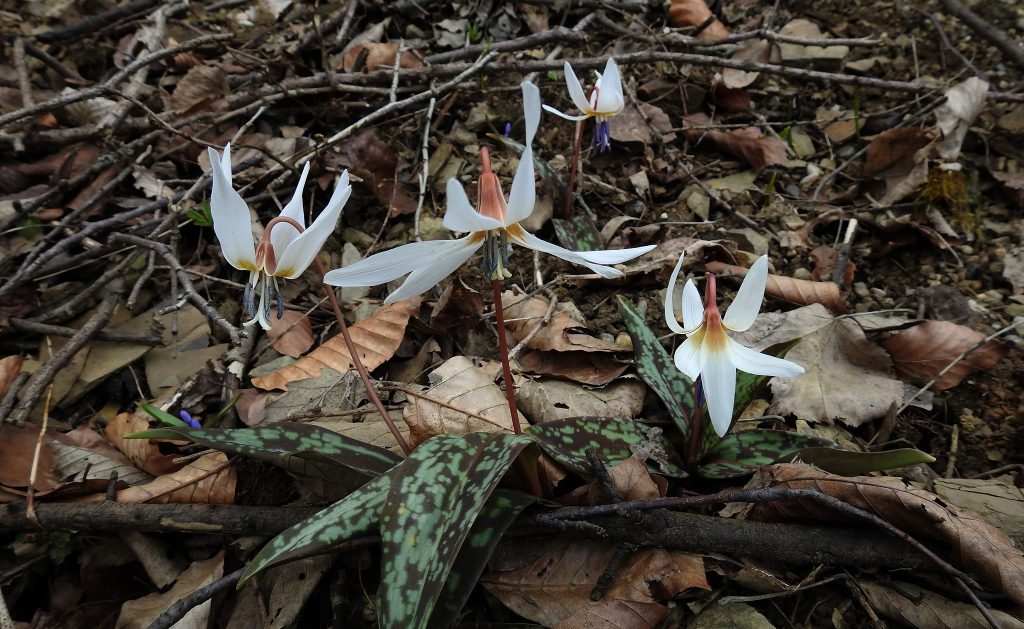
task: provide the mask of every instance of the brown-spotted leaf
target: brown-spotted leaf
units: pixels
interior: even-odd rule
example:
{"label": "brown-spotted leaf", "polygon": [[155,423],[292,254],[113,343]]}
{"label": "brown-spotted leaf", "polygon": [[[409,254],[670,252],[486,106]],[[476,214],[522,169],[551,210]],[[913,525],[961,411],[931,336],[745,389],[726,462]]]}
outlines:
{"label": "brown-spotted leaf", "polygon": [[[350,327],[350,334],[365,367],[369,370],[376,368],[394,355],[402,341],[410,317],[419,310],[421,298],[417,297],[386,306],[375,312],[373,316]],[[351,358],[342,336],[338,334],[296,362],[270,374],[252,379],[253,386],[263,389],[287,389],[289,383],[319,376],[321,369],[329,367],[343,373],[352,368]]]}
{"label": "brown-spotted leaf", "polygon": [[[899,372],[922,384],[938,377],[933,387],[939,390],[945,390],[957,385],[969,374],[994,367],[1006,352],[1005,347],[995,339],[980,345],[986,336],[968,327],[948,321],[937,321],[929,320],[894,335],[882,343],[893,359],[895,367]],[[957,360],[951,368],[939,377],[940,372]],[[959,356],[976,347],[968,355],[958,360]]]}
{"label": "brown-spotted leaf", "polygon": [[267,334],[275,350],[282,354],[296,358],[300,356],[312,346],[315,340],[313,335],[312,326],[308,316],[301,312],[289,310],[283,313],[281,318],[271,317],[272,326]]}
{"label": "brown-spotted leaf", "polygon": [[159,477],[149,483],[128,488],[117,492],[117,501],[125,503],[143,503],[234,504],[237,475],[234,467],[228,466],[228,456],[221,452],[212,452],[204,455],[186,465],[179,470]]}
{"label": "brown-spotted leaf", "polygon": [[[558,627],[654,627],[667,611],[660,601],[671,598],[690,588],[709,589],[701,557],[681,552],[655,548],[641,549],[629,555],[600,602],[590,601],[590,594],[615,552],[615,546],[608,543],[549,536],[543,539],[520,538],[501,542],[492,558],[490,573],[481,581],[485,588],[516,613],[545,626]],[[604,623],[593,624],[599,617]]]}
{"label": "brown-spotted leaf", "polygon": [[725,37],[730,34],[728,29],[714,15],[704,0],[672,0],[668,12],[670,23],[676,27],[698,27],[708,23],[707,27],[698,35],[700,39],[716,39]]}
{"label": "brown-spotted leaf", "polygon": [[[916,536],[940,540],[950,548],[950,558],[964,568],[979,575],[986,583],[998,589],[1018,604],[1024,604],[1024,552],[1015,548],[1007,536],[972,512],[948,504],[929,492],[915,488],[902,479],[893,477],[846,477],[829,474],[806,464],[779,464],[763,468],[757,480],[757,486],[802,489],[815,489],[882,518],[899,528]],[[828,509],[805,501],[777,501],[755,505],[749,514],[751,519],[807,522],[808,518],[830,522],[842,521],[843,517]]]}
{"label": "brown-spotted leaf", "polygon": [[[841,314],[846,312],[845,302],[842,297],[839,286],[833,282],[817,282],[806,280],[800,280],[784,276],[768,274],[765,292],[767,296],[800,306],[818,303],[823,305],[835,314]],[[746,277],[747,268],[713,261],[706,264],[707,271],[727,277],[734,276],[740,278]]]}

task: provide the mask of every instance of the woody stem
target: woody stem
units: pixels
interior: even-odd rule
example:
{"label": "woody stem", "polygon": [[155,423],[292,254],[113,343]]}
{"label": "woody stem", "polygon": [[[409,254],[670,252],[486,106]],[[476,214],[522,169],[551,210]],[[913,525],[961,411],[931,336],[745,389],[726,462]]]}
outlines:
{"label": "woody stem", "polygon": [[574,191],[577,172],[579,169],[582,145],[584,121],[577,121],[576,136],[572,165],[569,174],[566,191],[566,198],[563,217],[566,219],[571,219],[574,200]]}
{"label": "woody stem", "polygon": [[508,356],[508,350],[501,295],[501,280],[492,279],[492,288],[496,319],[497,332],[500,358],[501,358],[506,395],[515,435],[522,434],[515,396],[515,388]]}
{"label": "woody stem", "polygon": [[[323,283],[323,287],[336,319],[353,364],[368,395],[390,431],[403,451],[407,455],[411,453],[412,449],[404,438],[380,399],[376,389],[371,382],[367,370],[363,364],[343,316],[337,299],[331,286]],[[264,233],[264,239],[269,240],[272,228],[279,222],[286,222],[296,228],[300,233],[304,230],[302,226],[292,219],[285,217],[277,217],[269,222]],[[326,273],[324,266],[319,258],[314,258],[313,263],[317,272],[322,279]]]}

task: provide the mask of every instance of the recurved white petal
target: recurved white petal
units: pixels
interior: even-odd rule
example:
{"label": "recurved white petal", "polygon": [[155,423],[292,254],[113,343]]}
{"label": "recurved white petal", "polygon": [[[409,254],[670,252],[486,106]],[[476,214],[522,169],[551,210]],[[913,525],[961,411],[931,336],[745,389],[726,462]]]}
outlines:
{"label": "recurved white petal", "polygon": [[688,337],[676,350],[674,354],[674,361],[677,368],[695,382],[701,371],[701,352],[703,336],[703,331],[700,331]]}
{"label": "recurved white petal", "polygon": [[413,297],[427,291],[453,272],[472,256],[479,247],[482,241],[474,243],[470,237],[452,241],[440,241],[450,243],[448,250],[442,253],[412,273],[400,287],[387,297],[384,303],[388,304]]}
{"label": "recurved white petal", "polygon": [[679,325],[674,310],[674,303],[675,287],[677,282],[678,276],[684,261],[684,254],[681,254],[670,276],[669,282],[664,299],[664,314],[667,325],[671,331],[677,334],[683,334],[687,333],[685,328]]}
{"label": "recurved white petal", "polygon": [[736,370],[730,359],[730,353],[724,348],[711,352],[706,344],[702,349],[701,355],[702,361],[700,375],[705,395],[709,416],[717,434],[721,437],[725,435],[731,425],[734,403],[736,379]]}
{"label": "recurved white petal", "polygon": [[[307,161],[304,166],[295,190],[291,199],[282,209],[279,216],[293,219],[304,228],[305,222],[302,195],[311,163]],[[274,224],[270,239],[276,254],[279,258],[292,241],[301,233],[290,224],[284,223]]]}
{"label": "recurved white petal", "polygon": [[[467,237],[459,240],[438,240],[415,242],[372,255],[358,262],[343,268],[329,271],[325,276],[325,283],[336,286],[351,287],[372,286],[386,283],[429,265],[435,264],[437,259],[455,249],[459,249],[471,239]],[[482,244],[483,240],[479,239],[473,246],[474,250]]]}
{"label": "recurved white petal", "polygon": [[517,225],[508,230],[508,237],[512,242],[531,249],[550,254],[573,263],[585,266],[604,277],[609,278],[621,277],[622,273],[618,270],[595,261],[593,254],[608,253],[606,252],[585,252],[590,255],[590,259],[584,256],[582,252],[575,252],[545,241],[529,233]]}
{"label": "recurved white petal", "polygon": [[624,99],[620,73],[617,65],[613,58],[609,58],[606,64],[604,72],[601,76],[601,80],[595,110],[601,115],[613,115],[621,112],[624,107]]}
{"label": "recurved white petal", "polygon": [[[291,242],[283,252],[278,254],[277,266],[274,275],[278,277],[293,279],[299,276],[308,268],[320,251],[328,237],[335,231],[344,203],[349,195],[343,193],[344,201],[333,203],[329,202],[327,206],[307,229]],[[338,189],[332,197],[334,202]],[[275,226],[275,232],[281,226]]]}
{"label": "recurved white petal", "polygon": [[703,323],[704,307],[699,293],[693,281],[688,279],[684,287],[682,299],[682,309],[684,321],[685,333],[689,334]]}
{"label": "recurved white petal", "polygon": [[525,149],[520,159],[509,194],[505,219],[505,226],[517,223],[525,219],[532,213],[535,203],[536,196],[532,144],[539,123],[541,107],[540,95],[538,87],[531,82],[525,81],[521,84],[523,96],[525,125],[526,129]]}
{"label": "recurved white petal", "polygon": [[590,117],[589,115],[572,115],[566,114],[549,105],[542,105],[543,109],[558,116],[568,120],[577,121],[583,120]]}
{"label": "recurved white petal", "polygon": [[804,368],[793,362],[761,353],[749,348],[730,338],[728,345],[728,351],[735,367],[740,370],[754,375],[788,377],[794,377],[804,373]]}
{"label": "recurved white petal", "polygon": [[255,247],[252,232],[249,208],[241,197],[231,186],[230,146],[226,146],[223,161],[213,148],[207,149],[211,164],[212,188],[210,204],[214,230],[226,260],[234,267],[241,270],[256,270]]}
{"label": "recurved white petal", "polygon": [[571,98],[578,109],[583,113],[589,115],[593,115],[594,111],[587,99],[583,88],[580,82],[568,61],[564,62],[564,71],[567,87]]}
{"label": "recurved white petal", "polygon": [[461,183],[453,178],[448,180],[446,190],[447,207],[443,221],[443,226],[451,231],[464,232],[484,231],[501,228],[503,224],[495,219],[481,215],[471,204]]}
{"label": "recurved white petal", "polygon": [[766,255],[760,257],[749,269],[739,289],[735,298],[728,308],[723,318],[723,323],[727,329],[737,331],[745,331],[753,324],[760,309],[764,294],[768,271],[768,259]]}

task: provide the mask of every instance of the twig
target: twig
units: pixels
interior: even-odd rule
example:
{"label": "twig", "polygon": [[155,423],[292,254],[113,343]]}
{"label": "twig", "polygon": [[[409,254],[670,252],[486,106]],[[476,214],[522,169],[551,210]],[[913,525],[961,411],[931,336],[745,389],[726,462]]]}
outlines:
{"label": "twig", "polygon": [[[159,49],[166,33],[167,27],[167,13],[180,3],[173,3],[167,7],[160,7],[155,10],[152,16],[152,26],[148,28],[143,28],[139,31],[146,34],[145,47],[146,53],[153,53]],[[121,102],[107,110],[98,124],[99,128],[104,131],[116,128],[129,111],[132,102]],[[134,99],[146,86],[149,73],[149,65],[143,67],[130,78],[126,87],[119,91],[127,99]]]}
{"label": "twig", "polygon": [[1024,68],[1024,49],[1004,32],[979,16],[958,0],[940,0],[945,10],[957,17],[978,34],[989,41],[1007,56],[1017,66]]}
{"label": "twig", "polygon": [[233,345],[238,345],[241,341],[241,331],[230,323],[197,292],[189,277],[174,254],[167,245],[124,233],[112,233],[108,239],[132,244],[155,251],[174,270],[174,274],[181,285],[187,299],[204,313],[210,321],[216,324],[227,332]]}
{"label": "twig", "polygon": [[[12,329],[33,333],[64,337],[71,337],[78,333],[79,329],[61,326],[45,324],[30,320],[15,317],[11,317],[7,320]],[[155,346],[163,345],[163,340],[159,337],[141,334],[119,333],[100,330],[93,336],[93,340],[99,341],[132,343]]]}
{"label": "twig", "polygon": [[38,323],[45,323],[56,320],[61,321],[69,319],[78,314],[93,297],[113,281],[121,276],[126,268],[133,262],[135,256],[127,256],[119,262],[108,269],[87,288],[76,293],[69,299],[54,309],[38,316],[32,320]]}
{"label": "twig", "polygon": [[23,107],[32,107],[36,104],[32,91],[32,87],[25,59],[26,46],[23,37],[15,38],[12,54],[12,62],[15,68],[18,78],[19,89],[21,94]]}
{"label": "twig", "polygon": [[168,629],[173,626],[193,609],[211,599],[214,595],[235,585],[243,574],[245,568],[243,567],[216,580],[194,591],[183,598],[176,601],[162,613],[149,625],[148,629]]}
{"label": "twig", "polygon": [[0,425],[9,418],[9,414],[17,399],[17,393],[30,376],[28,373],[19,373],[10,384],[0,403]]}
{"label": "twig", "polygon": [[565,45],[574,46],[584,43],[587,39],[586,35],[576,28],[570,29],[561,26],[557,26],[548,30],[526,36],[505,41],[482,44],[475,44],[449,51],[431,55],[424,58],[424,63],[431,65],[447,63],[474,57],[491,50],[501,53],[518,51],[542,46],[552,43],[556,43],[564,47]]}
{"label": "twig", "polygon": [[38,401],[44,389],[49,385],[60,370],[64,369],[71,360],[93,337],[101,329],[106,325],[113,313],[124,287],[123,282],[119,279],[112,282],[108,293],[88,321],[42,366],[32,375],[24,387],[17,406],[11,414],[11,419],[16,422],[24,421]]}
{"label": "twig", "polygon": [[105,26],[120,20],[141,13],[159,4],[161,0],[134,0],[134,1],[118,5],[107,11],[91,15],[76,23],[41,33],[36,36],[36,40],[42,43],[54,43],[63,41],[92,33]]}
{"label": "twig", "polygon": [[[421,240],[420,231],[420,225],[421,215],[425,199],[429,176],[429,142],[431,121],[436,102],[436,97],[431,97],[429,101],[424,124],[424,128],[421,146],[421,154],[422,166],[419,179],[419,192],[416,209],[414,215],[414,240],[418,241]],[[430,88],[433,89],[436,87],[433,81]]]}
{"label": "twig", "polygon": [[[49,411],[52,399],[53,387],[51,382],[47,388],[47,394],[44,403],[42,420],[38,432],[30,469],[29,480],[26,496],[26,514],[29,520],[37,525],[39,524],[34,507],[35,487],[38,471],[40,457],[44,440],[48,426],[49,416]],[[52,350],[48,342],[47,345],[51,350],[51,360],[52,358]]]}

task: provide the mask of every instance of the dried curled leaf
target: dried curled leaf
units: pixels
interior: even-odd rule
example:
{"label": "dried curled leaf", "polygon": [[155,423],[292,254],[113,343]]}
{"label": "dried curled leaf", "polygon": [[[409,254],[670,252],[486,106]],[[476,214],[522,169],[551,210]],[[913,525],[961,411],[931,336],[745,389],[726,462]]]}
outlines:
{"label": "dried curled leaf", "polygon": [[[531,349],[546,351],[621,352],[629,350],[612,342],[597,338],[587,333],[586,325],[572,316],[568,310],[557,306],[550,319],[526,344]],[[549,308],[549,302],[538,298],[526,296],[510,291],[505,291],[502,296],[506,326],[518,342],[525,339],[542,323]]]}
{"label": "dried curled leaf", "polygon": [[285,312],[281,318],[272,318],[272,328],[268,332],[268,336],[275,350],[285,355],[297,358],[307,351],[314,343],[314,339],[311,322],[307,316],[301,312],[289,310]]}
{"label": "dried curled leaf", "polygon": [[[845,313],[846,308],[838,285],[832,282],[816,282],[769,274],[766,285],[766,295],[779,300],[802,306],[817,303],[824,305],[831,312],[835,314]],[[741,278],[745,277],[747,270],[746,268],[713,261],[706,264],[707,270],[713,273],[722,275],[726,277],[733,276]]]}
{"label": "dried curled leaf", "polygon": [[[369,370],[376,368],[394,355],[402,341],[410,317],[418,311],[421,299],[417,297],[386,306],[375,312],[373,316],[350,327],[350,334],[365,367]],[[319,376],[321,369],[328,367],[344,373],[353,367],[350,355],[342,336],[338,334],[296,362],[270,374],[252,379],[252,385],[262,389],[287,389],[289,383]]]}
{"label": "dried curled leaf", "polygon": [[[979,575],[985,582],[1001,591],[1019,605],[1024,603],[1024,552],[1014,547],[1011,540],[1001,531],[985,522],[972,512],[947,504],[932,493],[912,487],[903,479],[892,477],[845,477],[829,474],[805,464],[780,464],[764,468],[757,480],[757,486],[799,489],[815,489],[882,518],[899,528],[916,536],[942,540],[952,551],[952,559],[966,569]],[[832,511],[813,503],[802,501],[775,501],[756,505],[750,512],[750,519],[805,521],[809,518],[832,522],[843,518]]]}
{"label": "dried curled leaf", "polygon": [[213,452],[202,456],[179,470],[157,478],[146,484],[127,488],[116,493],[118,502],[127,503],[143,503],[234,504],[237,475],[234,468],[228,466],[228,456],[220,452]]}
{"label": "dried curled leaf", "polygon": [[[995,339],[979,345],[986,338],[983,334],[965,326],[946,321],[935,321],[929,320],[894,335],[881,344],[893,358],[895,368],[901,373],[923,384],[938,376],[934,389],[945,390],[957,385],[968,375],[976,371],[993,368],[1006,352],[1005,348]],[[954,365],[939,378],[940,373],[955,361]],[[960,359],[962,354],[969,351],[967,355]]]}
{"label": "dried curled leaf", "polygon": [[[911,627],[958,627],[964,629],[985,629],[991,626],[974,605],[950,600],[936,593],[907,582],[893,582],[892,587],[876,582],[859,580],[858,585],[873,608],[883,616]],[[997,610],[989,610],[1002,629],[1024,629],[1024,622]]]}
{"label": "dried curled leaf", "polygon": [[787,160],[786,145],[781,139],[775,136],[764,136],[755,126],[732,130],[706,129],[714,122],[705,114],[699,113],[684,117],[684,123],[698,128],[685,130],[688,141],[699,143],[704,140],[710,141],[718,148],[744,161],[756,170],[761,170],[770,165],[782,163]]}
{"label": "dried curled leaf", "polygon": [[714,15],[704,0],[672,0],[668,12],[670,23],[676,27],[698,27],[708,23],[707,27],[697,36],[702,39],[714,39],[726,37],[730,34],[728,29]]}

